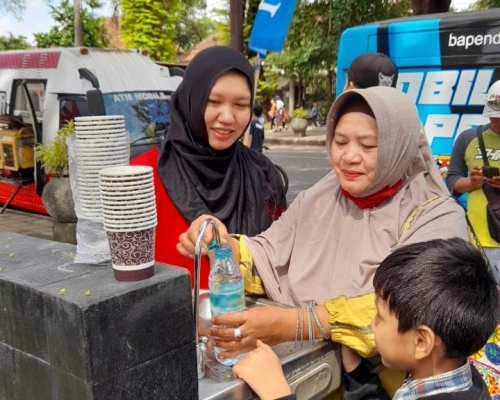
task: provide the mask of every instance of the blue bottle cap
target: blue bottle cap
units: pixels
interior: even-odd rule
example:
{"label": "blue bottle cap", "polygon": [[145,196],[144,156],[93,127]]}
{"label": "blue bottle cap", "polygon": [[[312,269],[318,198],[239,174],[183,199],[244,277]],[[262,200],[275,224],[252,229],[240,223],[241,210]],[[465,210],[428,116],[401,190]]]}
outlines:
{"label": "blue bottle cap", "polygon": [[215,254],[216,258],[227,258],[232,256],[232,251],[230,246],[229,245],[221,244],[222,245],[218,245],[215,249]]}

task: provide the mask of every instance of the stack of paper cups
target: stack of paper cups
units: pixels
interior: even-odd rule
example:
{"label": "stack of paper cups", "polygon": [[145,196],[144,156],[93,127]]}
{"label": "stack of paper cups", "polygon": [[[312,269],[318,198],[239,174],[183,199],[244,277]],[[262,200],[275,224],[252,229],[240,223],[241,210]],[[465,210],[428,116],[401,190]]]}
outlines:
{"label": "stack of paper cups", "polygon": [[143,166],[124,166],[103,169],[99,171],[99,180],[104,228],[107,233],[115,279],[123,281],[135,281],[151,277],[154,273],[155,228],[157,224],[157,219],[152,167]]}
{"label": "stack of paper cups", "polygon": [[99,189],[99,170],[109,167],[128,165],[130,154],[130,148],[128,134],[125,128],[125,117],[118,115],[102,116],[80,117],[75,118],[76,158],[77,162],[76,179],[79,195],[77,200],[86,217],[92,220],[101,220],[101,205]]}

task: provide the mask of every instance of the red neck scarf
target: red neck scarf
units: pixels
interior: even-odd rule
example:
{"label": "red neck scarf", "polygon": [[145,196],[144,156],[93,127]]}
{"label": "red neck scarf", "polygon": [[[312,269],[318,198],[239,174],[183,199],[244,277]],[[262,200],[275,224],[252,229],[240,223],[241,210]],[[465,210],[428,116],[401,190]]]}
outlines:
{"label": "red neck scarf", "polygon": [[392,186],[388,186],[384,188],[378,192],[372,195],[365,197],[354,197],[348,192],[343,189],[341,191],[344,196],[354,202],[360,209],[371,208],[378,206],[386,200],[392,197],[396,193],[403,183],[403,179],[401,179]]}

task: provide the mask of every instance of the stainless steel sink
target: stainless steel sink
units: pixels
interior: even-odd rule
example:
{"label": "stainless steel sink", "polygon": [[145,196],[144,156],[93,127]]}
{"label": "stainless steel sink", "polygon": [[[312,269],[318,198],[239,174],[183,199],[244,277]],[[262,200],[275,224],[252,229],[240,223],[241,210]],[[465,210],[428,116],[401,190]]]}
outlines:
{"label": "stainless steel sink", "polygon": [[[340,386],[341,378],[340,347],[329,341],[316,341],[312,347],[306,343],[301,347],[292,342],[277,345],[272,348],[281,360],[284,372],[290,385],[298,400],[313,400],[322,399],[333,392]],[[257,397],[242,380],[235,379],[230,368],[220,364],[213,358],[213,353],[209,347],[205,373],[205,377],[199,380],[199,400],[253,400]],[[208,292],[200,294],[199,301],[199,315],[206,327],[210,326],[211,315]],[[271,305],[285,307],[285,305],[265,299],[246,297],[247,307]]]}

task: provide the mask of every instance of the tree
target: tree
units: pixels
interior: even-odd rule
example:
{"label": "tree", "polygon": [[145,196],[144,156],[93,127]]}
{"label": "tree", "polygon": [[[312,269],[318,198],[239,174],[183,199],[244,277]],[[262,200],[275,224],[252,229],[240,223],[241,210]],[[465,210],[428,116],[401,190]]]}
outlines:
{"label": "tree", "polygon": [[284,70],[284,76],[298,82],[298,96],[299,102],[303,97],[302,88],[314,81],[319,75],[324,82],[326,77],[327,86],[326,91],[331,97],[333,93],[338,42],[343,31],[349,27],[394,17],[408,15],[410,11],[410,5],[409,0],[402,0],[398,1],[388,0],[311,0],[307,1],[300,1],[297,6],[285,46],[285,50],[280,54],[274,54],[267,57],[268,70]]}
{"label": "tree", "polygon": [[24,36],[15,36],[10,33],[9,36],[0,36],[0,51],[9,50],[26,49],[30,47],[30,44],[29,44]]}
{"label": "tree", "polygon": [[206,5],[205,0],[189,0],[181,3],[180,8],[176,17],[176,35],[174,39],[177,53],[183,51],[187,51],[206,38],[214,32],[217,24],[210,18],[205,15]]}
{"label": "tree", "polygon": [[25,8],[26,4],[25,5],[25,0],[0,0],[0,12],[4,12],[8,14],[11,14],[18,18],[20,18]]}
{"label": "tree", "polygon": [[83,35],[82,16],[81,0],[73,0],[73,6],[74,24],[73,22],[74,28],[74,46],[80,47],[84,45]]}
{"label": "tree", "polygon": [[474,3],[470,5],[468,9],[471,10],[481,10],[500,7],[500,0],[479,0]]}
{"label": "tree", "polygon": [[119,0],[120,4],[121,18],[121,31],[125,45],[131,48],[139,48],[148,50],[152,58],[158,61],[174,61],[176,54],[174,43],[174,39],[176,35],[176,16],[181,6],[181,1],[177,0]]}
{"label": "tree", "polygon": [[[38,47],[45,48],[54,46],[61,47],[71,47],[74,43],[74,11],[73,4],[68,0],[63,0],[59,6],[51,6],[51,14],[55,24],[48,33],[35,33],[34,36]],[[105,24],[105,18],[94,16],[91,11],[102,6],[97,0],[88,0],[87,7],[83,7],[81,11],[81,17],[83,29],[83,45],[90,47],[107,47],[110,43]]]}
{"label": "tree", "polygon": [[439,13],[448,11],[451,5],[451,0],[411,0],[411,4],[413,12],[413,15],[419,15]]}

